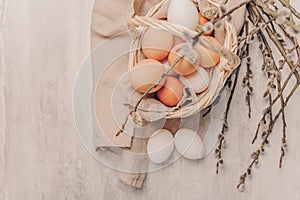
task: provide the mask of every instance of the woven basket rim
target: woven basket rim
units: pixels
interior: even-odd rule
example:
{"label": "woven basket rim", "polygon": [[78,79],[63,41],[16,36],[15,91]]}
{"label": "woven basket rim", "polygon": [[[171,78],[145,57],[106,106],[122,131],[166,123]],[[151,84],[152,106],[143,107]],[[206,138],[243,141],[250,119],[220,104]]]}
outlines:
{"label": "woven basket rim", "polygon": [[[226,33],[224,46],[214,43],[204,36],[200,36],[198,43],[208,49],[213,51],[221,56],[221,61],[214,69],[213,76],[210,85],[215,87],[210,87],[206,95],[195,103],[189,104],[179,108],[173,107],[169,110],[165,111],[165,118],[178,118],[190,116],[206,108],[212,104],[218,96],[221,90],[224,86],[228,78],[240,63],[240,58],[236,55],[238,48],[238,42],[236,30],[231,22],[224,20]],[[166,31],[185,40],[187,36],[192,38],[198,33],[185,27],[165,21],[154,18],[152,17],[171,0],[163,0],[154,6],[153,6],[145,16],[139,16],[135,15],[128,23],[128,28],[132,34],[133,41],[132,41],[129,58],[129,70],[131,70],[138,60],[140,56],[141,44],[142,35],[147,28],[154,28]],[[150,110],[148,112],[154,112],[156,111]],[[145,110],[141,112],[147,113]]]}

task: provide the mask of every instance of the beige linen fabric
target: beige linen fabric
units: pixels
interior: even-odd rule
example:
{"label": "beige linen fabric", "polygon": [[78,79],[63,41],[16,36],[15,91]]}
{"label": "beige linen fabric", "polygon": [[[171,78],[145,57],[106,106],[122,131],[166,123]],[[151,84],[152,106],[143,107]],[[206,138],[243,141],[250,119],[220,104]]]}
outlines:
{"label": "beige linen fabric", "polygon": [[[95,47],[107,38],[122,32],[126,31],[126,23],[134,14],[143,15],[154,5],[160,1],[158,0],[118,0],[112,1],[100,0],[96,0],[92,16],[91,35],[91,45],[93,49]],[[94,126],[98,126],[97,123],[102,122],[101,127],[106,136],[112,143],[103,142],[103,138],[96,134],[95,133],[94,140],[96,148],[106,146],[113,146],[130,148],[134,152],[146,152],[147,139],[132,139],[130,135],[123,134],[115,138],[115,134],[119,129],[114,121],[110,106],[96,106],[95,109],[98,120],[94,122]],[[127,62],[126,58],[121,58],[104,73],[103,79],[98,82],[98,77],[93,77],[93,81],[95,89],[95,102],[101,102],[102,105],[110,105],[111,101],[110,97],[116,82],[127,70]],[[146,175],[145,173],[137,173],[133,174],[118,172],[119,178],[125,183],[134,187],[141,188]],[[237,30],[239,31],[244,21],[243,14],[244,16],[244,8],[235,13],[233,17],[233,22]],[[165,127],[169,129],[174,133],[179,127],[180,120],[168,120]],[[139,163],[141,168],[147,167],[149,161],[143,160]],[[238,0],[231,0],[226,7],[232,7],[237,4]],[[202,128],[200,135],[205,134],[207,128]],[[204,123],[209,124],[210,120]],[[96,70],[97,66],[92,67]],[[91,59],[95,60],[98,58],[93,58]]]}
{"label": "beige linen fabric", "polygon": [[[121,134],[117,137],[114,135],[119,131],[119,127],[117,125],[115,121],[114,113],[112,112],[111,99],[115,85],[120,78],[127,72],[126,64],[124,68],[124,63],[127,63],[127,59],[124,57],[122,57],[113,64],[108,67],[104,72],[99,81],[98,82],[98,77],[94,77],[95,93],[95,100],[94,104],[96,109],[95,110],[96,118],[97,120],[94,124],[97,126],[101,127],[101,130],[97,131],[102,133],[105,135],[99,134],[94,134],[94,142],[95,146],[110,146],[127,147],[131,147],[131,136],[125,134]],[[100,74],[95,72],[97,66],[102,62],[94,58],[93,63],[94,74]],[[99,54],[96,52],[92,57],[95,57]],[[95,130],[98,130],[97,127],[94,127]],[[125,116],[122,117],[125,118]]]}
{"label": "beige linen fabric", "polygon": [[[91,47],[93,49],[107,38],[127,30],[127,21],[135,14],[145,15],[150,7],[159,2],[159,0],[152,0],[148,1],[142,0],[120,0],[116,1],[96,0],[95,3],[92,16],[91,33]],[[142,152],[146,152],[146,140],[132,139],[129,135],[123,134],[116,138],[115,134],[118,128],[113,120],[112,114],[110,110],[104,110],[111,108],[108,106],[106,107],[99,107],[96,110],[97,117],[105,119],[105,123],[101,124],[101,127],[113,144],[119,147],[130,147],[132,151]],[[96,90],[95,93],[95,101],[102,102],[107,105],[110,105],[110,96],[116,80],[124,73],[128,70],[124,64],[124,67],[116,69],[110,68],[111,72],[107,71],[108,74],[114,74],[106,88],[97,87],[98,83],[98,77],[93,77],[93,82]],[[133,174],[118,172],[120,179],[125,183],[134,187],[141,188],[146,175],[145,173],[139,173]],[[95,147],[108,146],[107,142],[102,143],[104,138],[95,133],[94,138]],[[146,167],[148,162],[143,162],[141,167]],[[94,122],[94,126],[97,126],[98,121],[102,120],[98,119],[99,120]],[[127,64],[127,61],[123,62]],[[94,70],[97,67],[93,67]]]}

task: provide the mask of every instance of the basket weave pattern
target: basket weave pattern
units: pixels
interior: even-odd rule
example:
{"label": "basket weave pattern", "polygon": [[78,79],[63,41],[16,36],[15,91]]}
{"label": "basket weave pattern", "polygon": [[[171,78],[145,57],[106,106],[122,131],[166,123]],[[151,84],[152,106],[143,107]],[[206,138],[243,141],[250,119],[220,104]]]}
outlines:
{"label": "basket weave pattern", "polygon": [[[238,48],[238,43],[237,34],[233,24],[225,20],[224,19],[225,33],[225,38],[224,45],[222,46],[204,37],[200,36],[198,40],[199,44],[208,49],[215,52],[221,56],[220,63],[213,69],[212,76],[208,89],[202,94],[197,95],[197,102],[189,105],[183,106],[178,109],[172,109],[165,112],[165,118],[177,118],[190,116],[206,108],[212,104],[225,84],[230,75],[240,63],[240,58],[236,55]],[[163,0],[149,11],[146,16],[135,16],[129,20],[128,25],[129,30],[131,31],[133,40],[131,45],[131,49],[129,57],[129,71],[137,63],[142,56],[141,50],[141,44],[142,36],[147,27],[163,30],[183,39],[184,41],[188,37],[193,38],[199,33],[183,26],[171,23],[164,20],[157,19],[156,15],[159,11],[161,15],[166,15],[166,8],[171,0]]]}

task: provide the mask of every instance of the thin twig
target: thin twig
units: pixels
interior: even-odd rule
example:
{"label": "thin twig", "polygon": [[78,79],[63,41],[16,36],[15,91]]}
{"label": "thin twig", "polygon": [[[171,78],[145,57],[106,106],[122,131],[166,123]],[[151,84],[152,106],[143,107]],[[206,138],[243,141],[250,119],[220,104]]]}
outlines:
{"label": "thin twig", "polygon": [[[281,44],[276,36],[276,32],[275,34],[267,25],[266,29],[267,33],[272,41],[275,45],[283,57],[286,58],[287,56],[287,54],[285,50],[285,47]],[[265,23],[265,21],[261,13],[260,13],[255,5],[255,4],[250,3],[252,11],[253,11],[262,23]],[[293,69],[294,63],[291,63],[293,62],[287,60],[287,63],[291,70]],[[299,79],[299,73],[295,70],[293,73],[296,79]]]}
{"label": "thin twig", "polygon": [[[266,52],[271,58],[269,59],[273,60],[273,66],[276,73],[278,92],[277,96],[273,100],[269,94],[269,105],[265,111],[262,118],[259,122],[265,122],[266,115],[269,114],[272,116],[272,106],[280,99],[281,103],[281,107],[277,113],[274,117],[270,117],[270,121],[268,129],[263,135],[263,139],[260,145],[256,151],[251,155],[252,160],[248,166],[246,172],[241,175],[239,183],[237,186],[237,189],[244,188],[245,180],[248,175],[251,175],[252,168],[254,163],[258,164],[260,155],[265,151],[265,146],[269,144],[269,137],[273,130],[273,128],[280,116],[282,116],[283,126],[283,131],[281,151],[281,155],[279,163],[279,167],[283,166],[282,165],[282,160],[285,153],[286,135],[286,131],[285,108],[293,95],[300,85],[300,81],[299,76],[296,70],[299,66],[299,58],[297,63],[294,63],[286,59],[283,61],[283,65],[285,61],[291,69],[282,87],[281,82],[280,68],[275,64],[271,49],[266,40],[261,30],[258,34],[266,46]],[[266,27],[267,33],[283,57],[286,57],[285,49],[281,43],[281,42],[276,39],[274,31],[270,27]],[[250,6],[247,7],[249,14],[253,21],[259,19],[263,22],[263,18],[261,14],[257,9],[255,3],[250,3]],[[293,88],[289,93],[284,101],[283,92],[290,80],[293,75],[294,75],[297,81]],[[259,123],[257,131],[255,136],[253,142],[256,140],[259,129],[261,123]],[[267,9],[262,8],[265,12]],[[256,19],[252,19],[255,15]]]}
{"label": "thin twig", "polygon": [[[227,10],[226,14],[222,15],[217,18],[212,20],[211,23],[214,24],[223,19],[227,16],[231,14],[235,11],[248,4],[249,3],[255,1],[253,0],[245,0],[245,1],[241,3],[235,7],[234,7],[228,11]],[[203,35],[206,32],[202,31],[195,36],[194,37],[193,39],[197,41],[199,37]]]}
{"label": "thin twig", "polygon": [[[252,61],[247,61],[246,68],[246,75],[243,80],[243,84],[247,87],[246,98],[246,103],[248,107],[248,117],[251,118],[251,96],[253,92],[253,88],[251,84],[251,83],[250,79],[251,81],[253,74],[251,68],[251,64],[250,62]],[[249,56],[247,59],[251,59]]]}
{"label": "thin twig", "polygon": [[[270,131],[265,137],[262,142],[260,146],[255,152],[257,156],[253,157],[252,156],[252,160],[247,168],[247,172],[250,172],[249,176],[251,173],[253,163],[257,163],[257,165],[259,161],[258,161],[260,154],[261,156],[261,151],[265,151],[264,147],[269,144],[269,140],[268,139],[270,135]],[[299,80],[294,86],[292,90],[289,94],[284,103],[284,107],[282,108],[285,108],[290,99],[293,95],[299,86],[300,84]],[[280,109],[277,114],[276,114],[270,127],[272,130],[276,122],[280,116],[283,112],[283,109]],[[239,183],[237,186],[238,189],[243,186],[244,186],[247,173],[243,173],[241,176]],[[258,152],[260,153],[257,153]]]}
{"label": "thin twig", "polygon": [[[224,163],[222,156],[222,150],[225,145],[225,132],[229,131],[228,130],[228,117],[232,100],[234,95],[238,80],[241,64],[237,67],[237,68],[235,72],[235,77],[230,93],[230,95],[227,102],[226,109],[224,115],[224,120],[221,132],[218,136],[218,144],[216,149],[215,150],[215,155],[216,155],[218,159],[216,165],[216,174],[220,173],[219,172],[219,166]],[[248,50],[249,43],[248,45],[245,41],[238,54],[240,58],[241,59],[242,59],[247,56],[248,56],[249,51]],[[245,33],[248,34],[248,23],[246,22],[244,26]]]}
{"label": "thin twig", "polygon": [[129,118],[130,114],[126,116],[125,121],[122,125],[120,130],[117,132],[115,136],[117,137],[118,136],[122,133],[124,132],[127,122]]}
{"label": "thin twig", "polygon": [[284,0],[279,0],[279,3],[280,1],[282,5],[290,10],[293,14],[295,16],[299,19],[300,19],[300,14],[294,7],[290,5],[290,3]]}
{"label": "thin twig", "polygon": [[217,154],[218,160],[216,164],[216,174],[218,174],[219,170],[219,165],[224,163],[222,162],[224,162],[222,158],[222,149],[225,143],[225,139],[224,135],[226,131],[227,133],[228,127],[228,116],[231,104],[234,94],[236,86],[238,81],[238,77],[240,70],[240,66],[238,66],[235,72],[235,78],[231,91],[229,98],[227,102],[226,110],[224,114],[224,120],[221,132],[218,136],[218,143],[217,148],[215,151],[216,156]]}
{"label": "thin twig", "polygon": [[[282,94],[280,98],[281,103],[282,115],[282,122],[283,124],[282,137],[281,154],[279,164],[280,169],[282,166],[282,161],[285,154],[285,149],[287,148],[286,137],[286,129],[287,125],[285,117],[284,108],[284,98]],[[266,46],[266,49],[264,50],[268,51],[268,53],[273,61],[273,65],[274,69],[276,72],[276,76],[278,92],[279,92],[282,90],[281,85],[281,76],[280,67],[277,67],[276,63],[275,63],[273,55],[270,47],[264,35],[260,31],[259,35],[262,40]],[[291,38],[290,38],[291,40],[293,39]],[[283,62],[282,65],[284,64]],[[256,136],[257,138],[257,135]]]}
{"label": "thin twig", "polygon": [[149,94],[151,90],[158,86],[159,84],[168,74],[175,66],[185,55],[181,55],[176,58],[176,59],[172,64],[168,70],[162,75],[160,79],[149,88],[146,91],[140,98],[135,105],[133,110],[135,111],[133,112],[136,112],[142,100]]}
{"label": "thin twig", "polygon": [[[290,68],[292,73],[289,74],[281,89],[281,91],[279,91],[277,96],[275,97],[266,110],[268,110],[276,103],[278,99],[282,97],[282,92],[286,87],[292,75],[294,75],[298,81],[299,79],[299,75],[297,71],[297,65],[295,65],[290,61],[285,60]],[[280,43],[276,37],[274,32],[268,27],[266,27],[266,30],[271,39],[278,49],[284,58],[287,56],[284,48],[281,43]],[[251,4],[250,2],[251,8],[249,5],[248,10],[248,12],[252,14],[252,17],[255,14],[258,20],[259,18],[263,24],[265,21],[262,16],[259,12],[255,6],[255,4]],[[258,125],[255,135],[252,141],[253,144],[257,138],[261,124],[265,122],[265,115],[269,113],[265,113],[261,119],[259,124]],[[269,46],[266,41],[266,39],[264,39],[265,45],[268,50],[270,52],[269,54],[273,53],[272,52],[271,48]],[[262,33],[260,30],[260,35],[262,35]]]}
{"label": "thin twig", "polygon": [[117,132],[115,136],[117,137],[118,136],[122,133],[123,133],[127,124],[129,117],[135,114],[140,104],[145,97],[149,94],[151,90],[159,85],[159,84],[168,74],[181,59],[183,59],[184,55],[181,55],[176,58],[176,59],[172,64],[168,70],[164,72],[160,78],[156,83],[152,84],[153,85],[149,88],[147,90],[139,99],[135,105],[133,109],[125,118],[124,122],[121,127],[121,129]]}
{"label": "thin twig", "polygon": [[[286,129],[287,125],[285,117],[284,106],[284,100],[285,99],[281,98],[282,115],[282,120],[283,124],[282,125],[282,134],[281,143],[282,141],[281,146],[281,153],[279,161],[279,168],[283,167],[282,166],[283,156],[284,158],[285,152],[286,147],[287,149],[286,134]],[[282,90],[281,89],[281,78],[278,77],[277,79],[278,85],[278,91]]]}

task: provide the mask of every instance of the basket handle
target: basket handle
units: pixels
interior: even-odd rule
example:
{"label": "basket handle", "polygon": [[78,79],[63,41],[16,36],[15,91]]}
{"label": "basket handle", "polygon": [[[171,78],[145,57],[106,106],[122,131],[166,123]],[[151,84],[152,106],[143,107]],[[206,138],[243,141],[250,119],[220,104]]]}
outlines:
{"label": "basket handle", "polygon": [[[194,37],[198,34],[196,31],[193,31],[185,27],[180,25],[176,25],[163,20],[159,20],[151,17],[144,17],[138,16],[136,15],[128,21],[128,26],[130,26],[129,30],[133,30],[132,27],[133,26],[136,28],[141,26],[144,27],[148,27],[163,30],[183,39],[184,40],[186,40],[186,36],[193,38]],[[227,66],[222,66],[224,70],[231,71],[237,67],[240,63],[240,60],[238,56],[226,48],[217,43],[213,42],[207,38],[205,37],[200,36],[198,40],[198,43],[208,49],[214,52],[227,59],[230,63],[231,69],[225,67]],[[134,38],[138,40],[138,37]]]}

